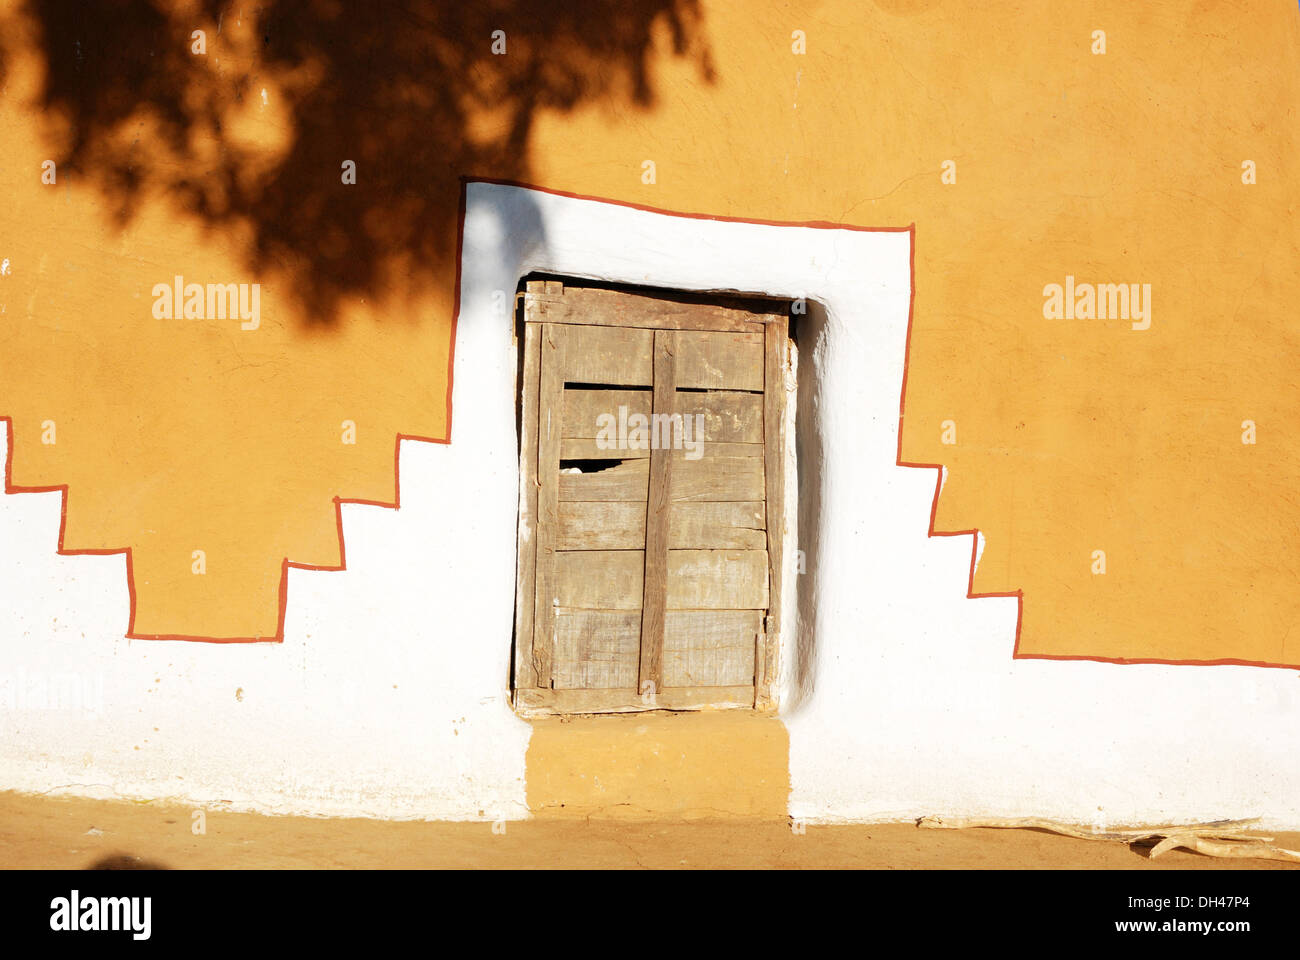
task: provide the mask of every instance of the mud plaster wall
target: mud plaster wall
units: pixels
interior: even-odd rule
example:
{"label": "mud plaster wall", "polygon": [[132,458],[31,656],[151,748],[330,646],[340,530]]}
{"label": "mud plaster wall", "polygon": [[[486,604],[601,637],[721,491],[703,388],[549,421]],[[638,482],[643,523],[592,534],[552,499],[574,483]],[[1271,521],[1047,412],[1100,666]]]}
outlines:
{"label": "mud plaster wall", "polygon": [[[393,503],[396,434],[458,440],[448,401],[460,176],[500,177],[662,209],[768,220],[916,224],[916,299],[903,458],[949,467],[935,525],[987,534],[975,590],[1026,592],[1020,653],[1158,660],[1236,660],[1300,666],[1295,550],[1300,476],[1295,380],[1300,330],[1289,318],[1300,293],[1295,104],[1300,97],[1300,8],[1289,0],[1244,5],[1227,0],[974,3],[967,0],[675,0],[379,5],[138,1],[111,5],[0,1],[0,417],[13,417],[12,483],[24,487],[68,486],[65,550],[132,550],[132,613],[102,625],[119,636],[278,637],[284,563],[341,565],[335,497]],[[153,318],[150,288],[180,273],[190,280],[261,283],[259,330],[220,320]],[[1135,332],[1125,320],[1046,320],[1042,289],[1065,278],[1152,284],[1152,326]],[[509,33],[509,55],[490,52],[496,27]],[[193,29],[207,29],[207,53],[190,53]],[[356,445],[339,443],[343,420],[358,424]],[[340,182],[343,160],[359,163],[355,185]],[[206,550],[206,574],[192,575],[192,550]],[[1258,424],[1257,444],[1240,442],[1245,419]],[[58,444],[42,443],[44,421],[58,422]],[[1092,573],[1094,550],[1107,552],[1107,575]],[[58,183],[41,181],[45,161],[58,160]]]}
{"label": "mud plaster wall", "polygon": [[[487,819],[527,815],[527,785],[559,782],[567,771],[527,769],[528,725],[513,716],[506,700],[517,498],[511,324],[494,291],[513,291],[519,277],[534,270],[688,289],[729,288],[814,299],[822,306],[801,329],[799,425],[819,442],[801,446],[801,490],[817,492],[815,530],[800,524],[810,560],[796,630],[805,665],[802,680],[784,676],[791,815],[811,819],[884,818],[933,812],[1032,813],[1108,822],[1261,815],[1277,825],[1300,825],[1300,763],[1291,747],[1300,729],[1290,674],[1274,670],[1011,660],[1016,599],[967,599],[971,537],[927,538],[936,471],[896,466],[898,415],[910,288],[910,233],[754,225],[670,216],[492,184],[468,185],[455,372],[456,444],[401,444],[402,509],[344,505],[347,572],[292,571],[284,646],[127,642],[103,624],[121,622],[123,557],[54,557],[46,548],[60,521],[58,493],[0,498],[8,602],[0,611],[0,652],[12,675],[82,680],[86,709],[14,709],[0,755],[11,788],[181,798],[268,810]],[[448,501],[474,506],[448,514],[433,507]]]}

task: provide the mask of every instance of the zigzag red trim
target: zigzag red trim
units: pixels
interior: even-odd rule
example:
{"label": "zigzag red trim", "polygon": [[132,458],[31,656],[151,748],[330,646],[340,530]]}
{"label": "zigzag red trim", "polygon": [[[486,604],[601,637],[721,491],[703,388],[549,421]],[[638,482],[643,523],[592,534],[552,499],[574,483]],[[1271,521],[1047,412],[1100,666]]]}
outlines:
{"label": "zigzag red trim", "polygon": [[4,490],[5,494],[35,492],[62,492],[62,500],[57,552],[60,556],[125,554],[129,603],[129,620],[125,635],[126,639],[170,640],[217,643],[283,642],[288,600],[288,570],[292,568],[330,572],[346,570],[346,557],[341,508],[345,502],[400,509],[400,445],[403,439],[445,444],[450,442],[456,329],[459,313],[463,224],[465,213],[465,191],[462,185],[459,207],[455,289],[448,366],[446,402],[447,438],[434,438],[397,433],[394,451],[394,498],[391,503],[366,499],[334,497],[340,560],[339,565],[317,565],[282,559],[278,597],[278,612],[276,632],[273,636],[239,637],[222,637],[176,634],[142,634],[135,631],[137,604],[131,548],[68,550],[64,547],[68,492],[68,484],[40,487],[20,487],[12,484],[12,465],[14,445],[12,417],[0,417],[6,425],[8,446],[5,463]]}
{"label": "zigzag red trim", "polygon": [[909,267],[909,307],[899,411],[897,465],[912,468],[932,468],[938,472],[927,532],[928,537],[972,536],[972,549],[967,598],[1016,597],[1017,619],[1013,659],[1078,660],[1117,664],[1232,665],[1295,669],[1300,665],[1233,659],[1201,660],[1132,659],[1066,655],[1025,654],[1020,651],[1024,601],[1023,590],[976,593],[973,586],[978,550],[979,529],[941,531],[934,529],[944,469],[941,464],[905,461],[902,457],[903,422],[916,294],[916,224],[905,227],[866,227],[822,221],[776,221],[664,210],[641,204],[596,197],[504,179],[460,177],[454,296],[447,378],[446,409],[447,437],[435,438],[397,433],[394,456],[394,502],[334,497],[340,558],[339,565],[316,565],[282,560],[277,628],[274,636],[234,638],[171,634],[137,634],[134,629],[136,605],[131,548],[67,550],[63,546],[67,507],[68,484],[40,487],[17,487],[12,484],[13,431],[11,417],[0,417],[8,430],[8,448],[5,466],[4,493],[57,492],[63,493],[57,554],[70,556],[125,554],[131,615],[126,633],[128,639],[171,640],[219,643],[283,642],[288,599],[288,570],[292,568],[330,572],[347,569],[341,505],[350,503],[400,509],[400,445],[402,440],[450,444],[456,334],[460,309],[463,238],[468,184],[477,182],[517,187],[572,199],[586,200],[681,218],[765,225],[875,232],[907,232],[910,236]]}
{"label": "zigzag red trim", "polygon": [[943,480],[944,465],[940,464],[905,461],[902,457],[904,411],[916,290],[915,252],[916,246],[915,224],[911,226],[912,240],[909,265],[911,279],[911,288],[902,387],[900,395],[899,412],[897,464],[904,467],[935,469],[938,473],[927,532],[928,537],[971,536],[973,541],[967,595],[968,599],[996,597],[1015,597],[1017,601],[1017,619],[1012,659],[1067,661],[1087,661],[1121,665],[1144,664],[1190,666],[1215,666],[1224,665],[1295,669],[1300,665],[1226,658],[1211,660],[1184,660],[1149,658],[1110,658],[1097,656],[1033,654],[1020,651],[1024,605],[1023,590],[975,593],[973,585],[978,553],[980,531],[976,528],[965,530],[941,531],[935,529],[938,504]]}
{"label": "zigzag red trim", "polygon": [[[286,558],[282,561],[277,629],[273,636],[242,637],[221,637],[177,634],[142,634],[135,631],[136,602],[137,598],[134,582],[132,548],[67,549],[64,545],[67,514],[68,485],[34,486],[15,486],[11,480],[14,443],[12,417],[0,417],[6,428],[8,448],[5,464],[4,494],[58,492],[62,494],[59,531],[56,552],[60,556],[105,556],[125,554],[130,615],[125,635],[126,639],[172,640],[219,643],[283,642],[287,604],[287,573],[289,568],[323,571],[340,571],[346,568],[345,550],[340,506],[345,503],[366,504],[396,509],[400,507],[400,482],[398,468],[395,467],[395,500],[391,503],[369,500],[334,497],[341,562],[337,565],[317,565],[292,561]],[[395,460],[400,461],[400,442],[405,439],[445,444],[449,441],[408,435],[398,434]]]}

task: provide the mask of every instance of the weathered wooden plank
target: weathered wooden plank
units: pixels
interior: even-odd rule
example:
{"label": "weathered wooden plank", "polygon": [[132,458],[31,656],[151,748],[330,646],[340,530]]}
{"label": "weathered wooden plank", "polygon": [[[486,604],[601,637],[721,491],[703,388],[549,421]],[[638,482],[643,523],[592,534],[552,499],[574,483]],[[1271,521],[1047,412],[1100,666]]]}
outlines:
{"label": "weathered wooden plank", "polygon": [[532,688],[518,691],[517,706],[521,714],[527,717],[600,713],[626,713],[653,710],[676,710],[744,708],[753,707],[754,688],[751,684],[722,687],[663,688],[654,697],[640,697],[630,690],[567,689],[557,690]]}
{"label": "weathered wooden plank", "polygon": [[[556,325],[565,330],[568,346],[564,371],[564,381],[572,383],[592,383],[637,386],[648,386],[652,384],[653,364],[653,331],[647,329],[572,325]],[[725,336],[745,336],[737,333]]]}
{"label": "weathered wooden plank", "polygon": [[[760,501],[739,503],[698,501],[678,501],[671,504],[669,511],[669,545],[671,549],[763,549],[766,544],[764,504]],[[623,550],[644,548],[646,503],[635,501],[578,501],[560,503],[558,515],[557,550]]]}
{"label": "weathered wooden plank", "polygon": [[[668,609],[765,609],[768,604],[767,550],[674,550],[668,550],[666,599]],[[555,598],[559,607],[595,610],[640,610],[644,599],[644,552],[639,550],[558,551],[555,555]]]}
{"label": "weathered wooden plank", "polygon": [[[696,460],[673,457],[674,469],[671,484],[671,496],[674,501],[727,501],[734,502],[764,500],[764,459],[757,457],[718,457]],[[646,500],[649,480],[649,458],[634,458],[597,472],[562,473],[559,477],[559,501],[615,501]]]}
{"label": "weathered wooden plank", "polygon": [[699,388],[759,391],[764,390],[764,335],[761,331],[752,333],[727,333],[678,331],[678,348],[680,359],[677,382],[678,388]]}
{"label": "weathered wooden plank", "polygon": [[710,441],[701,441],[697,447],[692,439],[689,444],[685,442],[679,448],[674,441],[672,452],[675,461],[695,461],[712,459],[757,458],[764,457],[764,446],[760,443],[734,443]]}
{"label": "weathered wooden plank", "polygon": [[[674,460],[671,449],[654,449],[651,454],[647,504],[640,661],[638,693],[656,693],[663,686],[662,665],[664,634],[664,617],[667,605],[669,538],[669,513]],[[675,408],[676,384],[676,333],[669,331],[656,331],[654,336],[653,416],[671,416]]]}
{"label": "weathered wooden plank", "polygon": [[595,472],[575,473],[567,472],[559,474],[558,496],[560,501],[646,501],[648,492],[649,458],[630,459],[609,468]]}
{"label": "weathered wooden plank", "polygon": [[[753,393],[729,391],[679,391],[676,399],[677,411],[684,416],[703,415],[703,438],[709,442],[763,443],[763,397]],[[649,417],[651,411],[652,393],[648,390],[626,390],[570,388],[565,391],[565,399],[562,437],[567,438],[595,438],[600,431],[602,415],[609,415],[617,421],[620,415],[620,407],[626,407],[626,418],[638,414]],[[696,436],[692,420],[692,437]]]}
{"label": "weathered wooden plank", "polygon": [[753,683],[755,676],[755,639],[762,629],[762,612],[757,610],[685,610],[669,611],[665,628],[663,682],[667,687],[690,686],[727,686]]}
{"label": "weathered wooden plank", "polygon": [[785,524],[786,402],[785,371],[787,366],[788,336],[787,325],[783,317],[779,322],[770,322],[765,331],[764,447],[765,451],[765,483],[769,522],[767,531],[770,572],[769,628],[764,638],[765,649],[758,658],[763,668],[756,680],[757,695],[760,702],[768,699],[778,649],[781,618]]}
{"label": "weathered wooden plank", "polygon": [[[652,400],[652,390],[626,390],[583,388],[570,388],[565,391],[564,403],[563,434],[564,438],[596,438],[602,425],[601,416],[608,415],[618,419],[621,407],[626,407],[628,416],[635,414],[650,416]],[[761,425],[761,406],[757,417]]]}
{"label": "weathered wooden plank", "polygon": [[768,605],[768,556],[766,550],[727,551],[723,550],[672,550],[669,554],[668,567],[667,604],[669,609],[765,609]]}
{"label": "weathered wooden plank", "polygon": [[651,450],[647,449],[609,446],[602,441],[589,438],[566,438],[561,441],[561,460],[589,460],[606,459],[621,460],[626,459],[649,458]]}
{"label": "weathered wooden plank", "polygon": [[567,287],[560,296],[540,292],[535,296],[537,315],[545,321],[575,324],[596,324],[667,329],[689,329],[742,332],[756,329],[770,315],[765,311],[701,303],[695,303],[653,295],[596,288]]}
{"label": "weathered wooden plank", "polygon": [[670,509],[670,549],[762,549],[764,545],[765,508],[762,501],[736,502],[712,501],[674,501]]}
{"label": "weathered wooden plank", "polygon": [[691,460],[675,457],[672,484],[672,500],[677,501],[689,500],[704,501],[725,501],[734,502],[763,500],[765,495],[764,474],[764,459],[757,457],[741,457],[723,456]]}
{"label": "weathered wooden plank", "polygon": [[677,409],[683,416],[704,415],[703,434],[707,442],[729,442],[762,443],[762,396],[750,393],[716,390],[703,392],[678,390]]}
{"label": "weathered wooden plank", "polygon": [[[759,610],[668,610],[665,619],[665,644],[679,650],[689,647],[736,643],[743,637],[746,642],[752,642],[753,635],[763,628],[763,613]],[[630,633],[636,636],[640,623],[640,612],[635,610],[607,611],[593,611],[560,606],[556,608],[557,624],[568,619],[569,625],[564,628],[573,631],[589,629],[599,633]]]}
{"label": "weathered wooden plank", "polygon": [[[755,675],[755,638],[762,630],[762,612],[753,610],[690,610],[666,612],[664,627],[663,684],[670,687],[743,685],[752,683]],[[622,689],[630,693],[637,684],[641,618],[636,611],[596,611],[559,609],[557,613],[555,660],[553,675],[555,689]]]}
{"label": "weathered wooden plank", "polygon": [[541,325],[538,413],[538,493],[536,539],[536,590],[534,604],[533,663],[536,685],[544,687],[550,686],[553,654],[554,603],[557,571],[555,541],[558,519],[560,428],[563,394],[562,372],[567,348],[566,327]]}
{"label": "weathered wooden plank", "polygon": [[553,682],[556,689],[580,688],[593,689],[623,688],[630,691],[636,686],[639,664],[640,636],[640,618],[638,612],[575,610],[561,608],[557,611]]}
{"label": "weathered wooden plank", "polygon": [[583,550],[635,550],[644,548],[645,538],[646,501],[579,501],[559,503],[557,542],[559,549],[572,551]]}
{"label": "weathered wooden plank", "polygon": [[640,610],[643,598],[644,554],[642,550],[619,550],[615,551],[587,551],[557,552],[556,557],[556,598],[560,607],[594,610]]}
{"label": "weathered wooden plank", "polygon": [[[633,459],[649,457],[652,450],[640,447],[616,447],[605,441],[593,439],[570,438],[561,440],[561,460]],[[760,443],[730,443],[701,441],[697,443],[693,438],[683,440],[680,447],[676,446],[674,433],[673,457],[677,459],[700,459],[710,457],[764,457],[764,446]]]}
{"label": "weathered wooden plank", "polygon": [[536,576],[536,519],[538,498],[537,471],[538,459],[537,434],[540,373],[540,330],[535,324],[526,324],[525,330],[521,393],[522,411],[520,429],[520,477],[515,646],[515,687],[535,686],[536,682],[532,653]]}

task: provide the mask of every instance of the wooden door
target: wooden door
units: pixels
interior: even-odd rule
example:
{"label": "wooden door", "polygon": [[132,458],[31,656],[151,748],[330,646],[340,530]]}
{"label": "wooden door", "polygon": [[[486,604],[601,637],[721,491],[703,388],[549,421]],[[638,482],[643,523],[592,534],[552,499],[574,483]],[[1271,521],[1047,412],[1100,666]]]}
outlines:
{"label": "wooden door", "polygon": [[771,303],[726,305],[533,280],[526,285],[521,425],[519,559],[514,676],[516,706],[524,713],[570,713],[765,705],[777,638],[783,522],[784,411],[787,320]]}

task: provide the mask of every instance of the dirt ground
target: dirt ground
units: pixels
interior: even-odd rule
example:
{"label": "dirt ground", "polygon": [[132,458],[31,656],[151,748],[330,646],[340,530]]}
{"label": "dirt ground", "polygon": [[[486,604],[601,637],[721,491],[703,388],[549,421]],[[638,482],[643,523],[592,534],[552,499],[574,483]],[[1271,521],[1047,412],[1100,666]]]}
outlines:
{"label": "dirt ground", "polygon": [[[1218,860],[1177,850],[1154,861],[1122,844],[1067,838],[1035,831],[985,829],[957,831],[920,830],[911,824],[808,826],[804,835],[795,834],[787,821],[638,822],[613,820],[535,820],[507,823],[500,834],[488,823],[405,822],[270,816],[206,809],[204,835],[192,833],[193,808],[178,805],[60,798],[0,793],[0,868],[84,868],[111,863],[186,868],[670,868],[674,867],[1055,868],[1136,868],[1149,869],[1288,868],[1299,866],[1264,861]],[[1300,849],[1300,834],[1275,834],[1280,845]]]}

